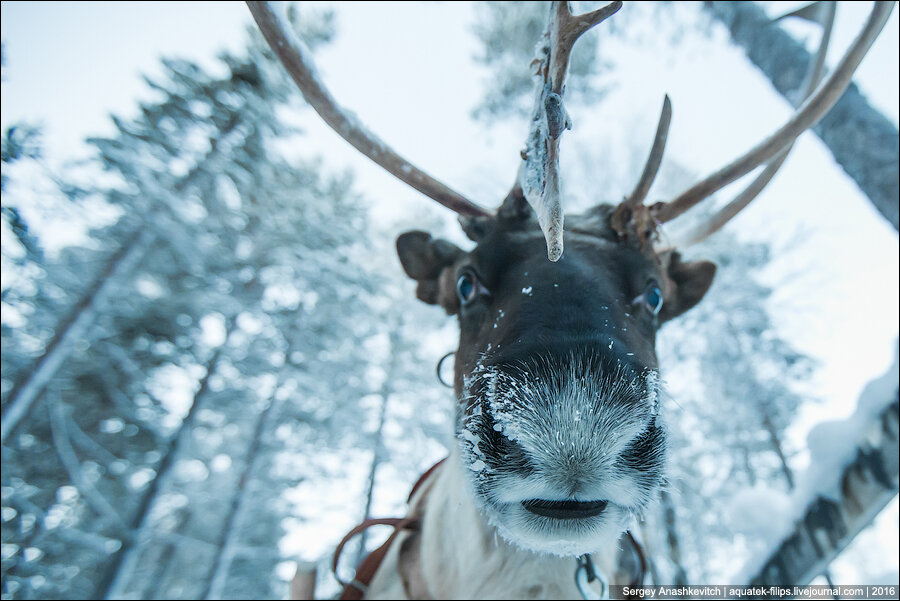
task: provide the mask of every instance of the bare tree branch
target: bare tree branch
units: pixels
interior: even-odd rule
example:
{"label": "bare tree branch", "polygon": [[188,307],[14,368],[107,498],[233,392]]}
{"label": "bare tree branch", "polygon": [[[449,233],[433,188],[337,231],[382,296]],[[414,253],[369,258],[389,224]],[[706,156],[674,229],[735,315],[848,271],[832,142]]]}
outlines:
{"label": "bare tree branch", "polygon": [[66,425],[69,430],[73,443],[92,455],[108,467],[113,464],[120,461],[120,459],[82,430],[70,413],[66,414]]}

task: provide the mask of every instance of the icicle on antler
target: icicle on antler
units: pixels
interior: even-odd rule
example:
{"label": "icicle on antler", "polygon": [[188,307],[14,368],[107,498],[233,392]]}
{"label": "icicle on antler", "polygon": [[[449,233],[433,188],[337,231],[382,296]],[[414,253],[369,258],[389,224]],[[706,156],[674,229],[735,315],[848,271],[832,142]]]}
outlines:
{"label": "icicle on antler", "polygon": [[489,212],[473,203],[460,194],[426,173],[398,154],[339,105],[322,83],[315,67],[310,50],[296,35],[283,14],[272,7],[270,2],[258,1],[246,1],[251,13],[264,37],[302,93],[305,99],[330,127],[359,151],[400,180],[446,207],[462,215],[473,216],[490,216]]}
{"label": "icicle on antler", "polygon": [[[848,86],[856,69],[885,25],[893,9],[894,1],[881,1],[876,3],[865,25],[829,77],[800,107],[782,127],[745,154],[691,187],[667,203],[658,203],[650,208],[652,213],[658,223],[665,223],[681,215],[704,199],[775,157],[794,142],[802,133],[817,123],[836,103]],[[751,185],[747,192],[752,195],[755,187]]]}
{"label": "icicle on antler", "polygon": [[[732,200],[712,215],[693,227],[675,246],[682,248],[699,243],[718,231],[756,198],[766,187],[782,166],[793,147],[793,141],[767,163],[763,171],[741,192]],[[772,23],[791,17],[795,17],[819,24],[822,28],[822,34],[818,50],[810,63],[794,104],[795,108],[800,105],[815,91],[824,74],[825,59],[830,42],[836,11],[836,2],[820,0],[774,19]]]}
{"label": "icicle on antler", "polygon": [[571,128],[571,121],[563,103],[565,83],[572,47],[581,35],[619,10],[622,2],[614,2],[594,11],[580,15],[573,15],[568,2],[551,2],[548,21],[533,64],[536,68],[535,98],[527,140],[517,181],[527,201],[534,211],[547,242],[548,258],[557,262],[563,254],[563,222],[559,170],[559,145],[562,132]]}

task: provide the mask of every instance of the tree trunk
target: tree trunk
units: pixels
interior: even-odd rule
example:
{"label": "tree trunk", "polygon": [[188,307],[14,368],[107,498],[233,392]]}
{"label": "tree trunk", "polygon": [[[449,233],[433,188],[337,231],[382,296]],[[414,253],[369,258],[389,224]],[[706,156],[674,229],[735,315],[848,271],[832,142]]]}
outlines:
{"label": "tree trunk", "polygon": [[[117,282],[132,272],[140,263],[154,241],[158,240],[158,233],[162,227],[159,220],[167,220],[170,213],[160,215],[158,209],[168,208],[164,202],[147,212],[142,220],[143,226],[134,232],[131,241],[125,243],[112,255],[103,271],[66,317],[58,324],[53,338],[29,374],[14,385],[2,410],[2,422],[0,426],[0,444],[4,443],[8,435],[26,415],[47,384],[68,357],[77,342],[85,335],[103,304],[107,301]],[[222,140],[228,140],[240,121],[235,114],[218,137],[210,138],[210,150],[201,162],[196,165],[172,187],[177,194],[183,192],[202,174],[213,159],[219,155]]]}
{"label": "tree trunk", "polygon": [[[398,340],[397,330],[399,329],[399,324],[395,324],[390,334],[391,348],[390,353],[391,357],[385,379],[380,390],[381,402],[378,425],[374,435],[373,456],[368,477],[367,490],[362,519],[364,521],[370,517],[377,469],[383,457],[383,429],[387,413],[388,400],[392,392],[392,384],[397,366],[398,360],[397,356]],[[359,542],[353,567],[359,566],[365,557],[368,530],[364,530],[359,537]]]}
{"label": "tree trunk", "polygon": [[[248,486],[253,475],[259,471],[257,463],[262,447],[264,433],[274,430],[274,422],[284,401],[277,398],[277,392],[283,384],[288,368],[284,367],[280,370],[276,384],[268,401],[259,413],[245,457],[244,464],[229,505],[228,515],[223,526],[221,535],[215,543],[212,565],[201,590],[197,596],[198,599],[220,599],[224,596],[227,577],[236,553],[237,542],[243,515],[246,510],[246,497],[254,492]],[[285,366],[294,349],[293,344],[289,344],[284,353]]]}
{"label": "tree trunk", "polygon": [[[177,550],[178,544],[174,538],[167,541],[163,546],[155,562],[151,576],[146,580],[146,584],[143,590],[142,599],[167,599],[164,584],[165,580],[180,559]],[[172,531],[179,532],[189,522],[192,512],[188,507],[182,507],[175,510],[175,525]]]}
{"label": "tree trunk", "polygon": [[767,413],[769,407],[763,407],[763,425],[769,436],[771,445],[779,460],[779,464],[789,490],[793,490],[795,487],[793,472],[788,464],[779,435],[770,417]]}
{"label": "tree trunk", "polygon": [[170,475],[170,471],[192,431],[194,419],[200,408],[208,387],[210,378],[216,373],[218,363],[223,351],[227,346],[229,337],[235,327],[235,317],[230,317],[226,324],[226,339],[213,353],[206,366],[206,372],[201,381],[190,408],[177,431],[170,440],[169,445],[156,469],[157,475],[149,484],[131,521],[132,535],[124,539],[120,548],[110,560],[95,590],[94,599],[120,598],[127,583],[127,578],[133,571],[136,564],[140,557],[141,544],[149,538],[149,514],[154,502],[158,495],[165,490]]}
{"label": "tree trunk", "polygon": [[[281,406],[281,402],[275,398],[276,394],[274,391],[257,419],[241,473],[229,506],[228,516],[223,526],[221,534],[215,544],[215,551],[211,569],[201,591],[198,595],[197,599],[223,599],[228,574],[235,555],[236,543],[242,522],[241,518],[246,507],[245,498],[253,492],[248,486],[251,478],[257,471],[257,460],[262,449],[263,435],[274,427],[269,418],[279,415],[276,409]],[[275,392],[280,387],[276,385]]]}
{"label": "tree trunk", "polygon": [[8,435],[27,414],[30,408],[71,352],[77,342],[82,339],[95,320],[97,314],[108,298],[118,282],[134,270],[156,238],[156,230],[146,226],[140,233],[114,253],[105,268],[67,317],[60,322],[52,339],[32,370],[11,390],[2,414],[2,423],[0,427],[0,444],[4,443]]}
{"label": "tree trunk", "polygon": [[840,499],[834,500],[818,495],[807,507],[803,516],[795,526],[794,531],[784,540],[750,581],[750,585],[805,585],[818,575],[823,573],[834,558],[838,556],[861,530],[870,524],[873,519],[897,494],[900,475],[898,436],[900,432],[900,402],[894,392],[895,401],[885,408],[864,434],[854,461],[844,469],[840,479]]}
{"label": "tree trunk", "polygon": [[[834,107],[813,129],[830,150],[835,159],[866,195],[881,214],[898,230],[898,200],[900,193],[897,165],[900,158],[900,138],[897,127],[882,114],[871,106],[855,84],[851,84]],[[801,86],[811,56],[802,45],[780,27],[772,23],[762,8],[749,1],[706,1],[705,8],[729,29],[733,42],[743,47],[749,59],[764,72],[778,91],[787,98]]]}

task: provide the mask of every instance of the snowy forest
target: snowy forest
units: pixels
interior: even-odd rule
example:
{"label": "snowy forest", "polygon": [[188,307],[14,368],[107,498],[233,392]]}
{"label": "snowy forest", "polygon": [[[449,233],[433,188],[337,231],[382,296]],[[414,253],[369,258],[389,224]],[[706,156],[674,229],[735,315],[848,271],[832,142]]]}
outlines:
{"label": "snowy forest", "polygon": [[[126,64],[135,80],[118,106],[96,103],[96,115],[81,113],[77,90],[29,84],[53,76],[49,56],[73,55],[62,67],[88,82],[106,66],[54,36],[55,24],[99,8],[3,3],[2,140],[2,483],[2,599],[285,599],[298,566],[319,565],[318,595],[336,594],[330,555],[345,532],[367,517],[402,517],[411,484],[453,446],[454,393],[436,375],[437,362],[459,344],[456,318],[420,301],[397,260],[394,240],[407,229],[425,230],[470,249],[454,215],[379,171],[319,121],[262,37],[244,4],[155,7],[145,23],[122,23],[125,38],[95,42],[144,44],[178,19],[209,48],[153,46],[153,65]],[[697,307],[660,329],[656,351],[668,392],[661,410],[671,438],[665,486],[639,526],[651,584],[764,583],[787,554],[801,564],[806,583],[898,585],[898,177],[897,8],[834,115],[802,136],[774,182],[746,212],[687,253],[718,265],[714,286]],[[664,92],[675,105],[669,146],[650,198],[667,198],[755,144],[786,120],[821,32],[800,18],[771,22],[802,4],[769,2],[633,3],[581,40],[573,53],[567,102],[574,124],[561,146],[568,211],[622,199],[643,167]],[[288,20],[313,52],[331,91],[374,131],[428,170],[492,209],[500,204],[515,176],[533,92],[529,64],[546,19],[546,2],[430,3],[291,3]],[[869,3],[840,3],[827,66],[836,63],[867,14]],[[389,534],[376,527],[351,542],[341,560],[344,577]],[[785,542],[812,522],[822,546],[811,559]],[[230,28],[205,28],[189,19],[227,8]],[[697,209],[703,216],[729,201],[736,184]],[[98,14],[84,14],[85,27],[67,35],[90,37]],[[693,224],[676,222],[662,234],[675,240]],[[41,110],[66,102],[76,106],[62,118]],[[106,46],[110,65],[123,59]],[[602,3],[575,2],[582,11]]]}

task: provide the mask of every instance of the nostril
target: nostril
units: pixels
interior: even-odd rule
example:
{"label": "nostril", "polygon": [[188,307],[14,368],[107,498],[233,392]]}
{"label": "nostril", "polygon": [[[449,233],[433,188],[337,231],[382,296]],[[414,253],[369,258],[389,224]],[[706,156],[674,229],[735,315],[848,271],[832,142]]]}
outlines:
{"label": "nostril", "polygon": [[607,501],[553,501],[538,499],[531,499],[522,502],[523,507],[528,511],[537,515],[557,519],[582,519],[596,516],[603,512],[607,506]]}

